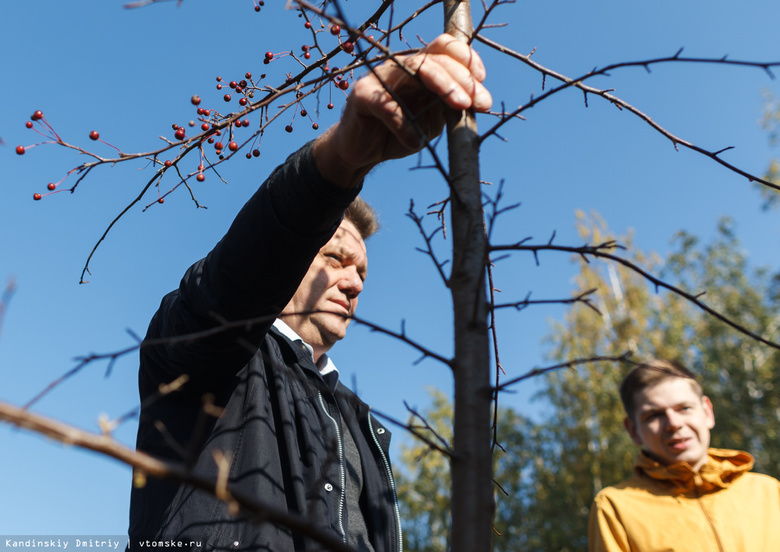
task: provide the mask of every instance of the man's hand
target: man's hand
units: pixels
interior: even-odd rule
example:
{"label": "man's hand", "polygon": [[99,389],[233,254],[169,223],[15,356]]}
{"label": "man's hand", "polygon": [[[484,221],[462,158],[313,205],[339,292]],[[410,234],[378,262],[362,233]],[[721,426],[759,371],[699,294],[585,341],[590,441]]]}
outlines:
{"label": "man's hand", "polygon": [[[486,111],[492,105],[492,96],[482,84],[486,76],[485,68],[479,56],[466,44],[447,34],[442,34],[416,55],[396,57],[397,61],[389,60],[356,82],[349,97],[341,120],[316,141],[314,148],[315,161],[320,172],[328,181],[343,187],[352,187],[376,165],[386,160],[404,157],[420,150],[426,142],[439,134],[444,126],[444,114],[446,109]],[[407,115],[385,87],[390,88],[408,110]],[[397,63],[402,63],[406,69],[399,67]]]}

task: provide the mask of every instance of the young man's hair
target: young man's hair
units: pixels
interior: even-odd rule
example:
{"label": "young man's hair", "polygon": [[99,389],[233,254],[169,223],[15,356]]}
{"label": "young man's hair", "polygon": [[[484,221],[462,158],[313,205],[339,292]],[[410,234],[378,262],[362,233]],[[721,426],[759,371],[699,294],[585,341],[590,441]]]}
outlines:
{"label": "young man's hair", "polygon": [[636,393],[660,383],[665,380],[672,378],[683,378],[687,379],[698,396],[703,396],[703,390],[695,375],[679,363],[663,359],[650,359],[634,367],[624,378],[619,389],[621,399],[627,416],[633,418],[635,406],[634,398]]}
{"label": "young man's hair", "polygon": [[346,210],[344,214],[344,218],[352,223],[356,228],[364,240],[375,233],[380,227],[377,215],[373,208],[358,195],[353,201]]}

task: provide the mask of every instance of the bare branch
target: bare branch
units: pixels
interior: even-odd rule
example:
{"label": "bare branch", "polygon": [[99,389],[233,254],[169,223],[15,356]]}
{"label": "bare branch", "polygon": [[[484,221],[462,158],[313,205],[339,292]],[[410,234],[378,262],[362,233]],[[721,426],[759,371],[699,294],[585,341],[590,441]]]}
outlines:
{"label": "bare branch", "polygon": [[7,281],[6,286],[3,292],[0,296],[0,333],[2,332],[4,317],[11,300],[14,294],[16,287],[16,283],[14,277],[9,277]]}
{"label": "bare branch", "polygon": [[663,281],[649,273],[631,261],[607,252],[607,250],[616,247],[613,241],[600,245],[575,247],[548,245],[522,245],[494,246],[490,249],[496,251],[517,250],[532,251],[535,255],[540,251],[546,250],[568,252],[578,254],[585,260],[590,256],[612,260],[626,267],[640,275],[653,284],[657,288],[664,288],[682,297],[717,319],[743,334],[759,342],[776,349],[780,349],[780,344],[753,332],[747,328],[702,302],[698,298],[703,294],[692,294]]}
{"label": "bare branch", "polygon": [[574,297],[562,299],[530,300],[531,293],[529,292],[525,299],[518,302],[494,305],[493,310],[505,308],[514,308],[519,311],[523,310],[531,305],[550,304],[561,304],[566,305],[570,304],[581,303],[600,315],[602,314],[596,306],[592,303],[590,296],[598,290],[594,288],[589,290],[585,291]]}
{"label": "bare branch", "polygon": [[306,519],[247,496],[227,483],[223,469],[219,471],[219,477],[215,480],[198,475],[182,464],[164,462],[142,452],[134,451],[118,443],[108,435],[91,433],[55,420],[32,413],[24,409],[0,402],[0,419],[12,425],[43,435],[61,443],[93,451],[119,461],[134,468],[134,484],[144,485],[147,477],[183,482],[211,493],[219,498],[232,500],[230,501],[252,515],[256,523],[269,522],[292,529],[315,540],[330,550],[341,552],[356,552],[331,532],[322,530],[312,525],[310,520]]}
{"label": "bare branch", "polygon": [[496,391],[504,391],[508,387],[530,378],[563,368],[571,368],[581,364],[597,362],[625,362],[635,364],[629,360],[631,353],[627,352],[622,355],[617,357],[611,356],[596,356],[583,359],[576,359],[544,368],[535,368],[523,375],[512,379],[496,387]]}
{"label": "bare branch", "polygon": [[706,156],[733,172],[742,176],[750,182],[756,182],[773,189],[780,191],[780,185],[743,170],[721,159],[718,155],[732,147],[711,151],[696,145],[673,134],[656,122],[651,117],[630,104],[613,95],[610,90],[602,90],[583,84],[584,80],[600,75],[607,75],[609,71],[618,68],[636,66],[647,67],[652,64],[676,62],[709,63],[727,64],[761,68],[769,71],[770,67],[780,66],[780,62],[762,62],[734,61],[723,58],[716,59],[706,58],[683,58],[674,56],[643,61],[613,64],[601,69],[596,69],[576,79],[570,78],[549,69],[531,60],[531,55],[522,55],[479,34],[477,40],[525,63],[540,72],[545,76],[549,75],[565,83],[555,88],[519,107],[509,115],[504,117],[480,137],[482,141],[493,134],[511,118],[532,107],[556,93],[574,86],[587,94],[594,94],[607,100],[620,109],[631,112],[672,142],[676,150],[679,145]]}
{"label": "bare branch", "polygon": [[448,286],[448,278],[442,269],[450,260],[440,261],[438,260],[433,250],[432,239],[443,227],[439,226],[428,235],[425,231],[422,218],[414,212],[414,203],[412,199],[409,209],[406,216],[413,220],[416,225],[426,244],[426,249],[417,248],[417,250],[429,256],[433,262],[437,270],[444,285]]}

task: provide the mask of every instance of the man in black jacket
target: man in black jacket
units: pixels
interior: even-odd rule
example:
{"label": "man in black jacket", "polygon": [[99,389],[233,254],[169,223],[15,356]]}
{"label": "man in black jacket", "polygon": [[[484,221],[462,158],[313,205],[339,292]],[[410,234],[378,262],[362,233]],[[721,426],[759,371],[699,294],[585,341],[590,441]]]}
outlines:
{"label": "man in black jacket", "polygon": [[[420,128],[429,139],[441,133],[445,108],[487,110],[493,100],[481,83],[486,74],[480,58],[466,45],[442,34],[417,55],[401,58],[405,69],[390,61],[355,83],[340,122],[278,167],[238,214],[227,234],[204,259],[189,268],[177,290],[165,296],[149,327],[146,344],[142,347],[139,380],[142,409],[137,442],[138,449],[163,459],[184,464],[203,477],[227,476],[229,487],[269,507],[299,516],[319,531],[330,534],[356,550],[376,552],[402,550],[400,521],[388,456],[389,434],[358,398],[338,382],[338,373],[325,353],[344,335],[365,280],[367,258],[364,240],[375,228],[357,196],[364,176],[378,163],[411,154],[421,148]],[[324,546],[302,532],[279,524],[261,523],[212,494],[187,485],[137,476],[131,497],[130,542],[133,549],[163,545],[202,550],[322,550]],[[185,374],[187,381],[180,389],[160,397],[158,389]],[[413,113],[415,122],[409,121],[384,86],[390,87]]]}

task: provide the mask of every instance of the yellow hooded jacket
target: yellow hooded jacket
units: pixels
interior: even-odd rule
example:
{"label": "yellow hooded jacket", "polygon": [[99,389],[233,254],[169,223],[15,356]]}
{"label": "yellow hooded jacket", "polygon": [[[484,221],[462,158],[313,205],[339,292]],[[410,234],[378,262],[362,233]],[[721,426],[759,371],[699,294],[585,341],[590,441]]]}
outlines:
{"label": "yellow hooded jacket", "polygon": [[590,512],[589,537],[589,552],[711,552],[780,552],[780,481],[768,476],[749,472],[754,463],[753,456],[744,452],[710,448],[708,461],[697,474],[684,462],[666,466],[655,461],[641,452],[635,463],[635,476],[617,485],[603,489],[596,497]]}

